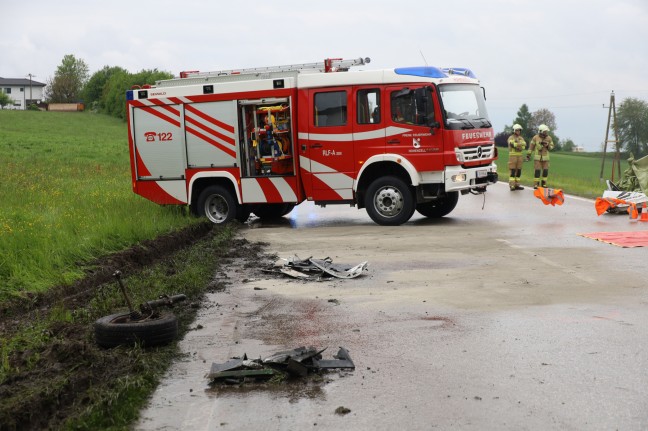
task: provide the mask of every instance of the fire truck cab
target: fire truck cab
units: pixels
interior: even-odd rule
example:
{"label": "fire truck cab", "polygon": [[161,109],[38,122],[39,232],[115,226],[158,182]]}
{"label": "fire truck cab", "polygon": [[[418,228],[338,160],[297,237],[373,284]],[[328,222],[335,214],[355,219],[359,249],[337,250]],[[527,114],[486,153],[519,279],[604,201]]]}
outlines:
{"label": "fire truck cab", "polygon": [[366,210],[371,219],[380,225],[397,225],[407,222],[415,211],[432,218],[445,216],[455,208],[460,193],[485,193],[487,186],[497,182],[496,153],[492,126],[488,119],[483,90],[471,70],[458,68],[415,67],[378,70],[349,71],[350,66],[366,65],[370,59],[328,59],[320,63],[210,72],[182,72],[180,77],[127,91],[127,112],[133,191],[159,204],[189,205],[196,215],[208,217],[213,223],[225,223],[233,219],[246,220],[252,212],[260,218],[281,217],[305,200],[324,206],[331,204],[349,204]]}

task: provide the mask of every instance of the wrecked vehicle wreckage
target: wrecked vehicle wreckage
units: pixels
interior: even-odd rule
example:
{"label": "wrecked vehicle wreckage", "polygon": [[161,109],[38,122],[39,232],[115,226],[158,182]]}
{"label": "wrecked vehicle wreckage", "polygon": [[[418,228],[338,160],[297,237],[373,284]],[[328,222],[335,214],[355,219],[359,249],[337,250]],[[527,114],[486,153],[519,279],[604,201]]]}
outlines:
{"label": "wrecked vehicle wreckage", "polygon": [[332,258],[316,259],[310,257],[302,259],[295,255],[289,258],[282,258],[286,263],[281,266],[276,265],[270,268],[264,270],[264,272],[274,274],[279,274],[297,279],[305,280],[318,281],[327,280],[332,278],[347,279],[355,278],[364,274],[368,269],[368,262],[364,261],[354,266],[346,264],[333,264]]}
{"label": "wrecked vehicle wreckage", "polygon": [[259,358],[252,360],[248,359],[245,353],[242,358],[232,358],[224,363],[212,363],[210,371],[207,377],[212,385],[220,384],[235,385],[252,382],[266,381],[272,378],[282,379],[291,377],[300,378],[306,377],[311,374],[316,374],[333,369],[347,369],[354,370],[355,366],[346,348],[340,347],[337,354],[333,355],[333,359],[323,359],[322,354],[327,348],[318,350],[313,347],[300,347],[295,349],[277,352],[263,359]]}

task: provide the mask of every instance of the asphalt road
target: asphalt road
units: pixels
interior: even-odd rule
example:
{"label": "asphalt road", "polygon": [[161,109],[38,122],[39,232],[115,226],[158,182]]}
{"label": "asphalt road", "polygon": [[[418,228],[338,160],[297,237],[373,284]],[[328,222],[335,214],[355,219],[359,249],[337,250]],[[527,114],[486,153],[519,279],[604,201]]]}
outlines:
{"label": "asphalt road", "polygon": [[[369,269],[365,276],[350,280],[307,282],[285,279],[244,279],[239,267],[229,269],[233,284],[224,292],[212,294],[196,323],[203,328],[189,332],[180,345],[187,357],[175,364],[142,415],[138,430],[394,430],[398,429],[525,430],[640,430],[648,428],[648,278],[646,274],[647,248],[622,248],[577,235],[591,232],[648,231],[648,223],[633,222],[625,215],[596,215],[592,201],[568,196],[563,207],[544,206],[529,190],[510,192],[505,184],[497,184],[483,196],[461,196],[456,210],[442,220],[428,220],[416,214],[409,223],[396,227],[375,226],[363,210],[339,206],[321,208],[302,203],[281,222],[269,225],[254,220],[241,233],[247,240],[268,242],[267,250],[281,257],[331,257],[334,263],[356,264],[368,260]],[[331,373],[324,382],[266,388],[212,389],[206,377],[212,362],[224,362],[233,356],[265,357],[277,351],[301,346],[329,347],[324,356],[329,358],[341,345],[349,350],[356,371]],[[338,406],[351,410],[346,414],[335,413]]]}

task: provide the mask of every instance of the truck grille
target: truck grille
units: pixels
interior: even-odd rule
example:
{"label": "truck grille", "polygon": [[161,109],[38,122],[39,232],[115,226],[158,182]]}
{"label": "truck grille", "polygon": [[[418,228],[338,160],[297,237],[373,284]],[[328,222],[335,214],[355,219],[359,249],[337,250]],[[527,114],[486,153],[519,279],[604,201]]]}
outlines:
{"label": "truck grille", "polygon": [[473,147],[456,148],[455,151],[458,161],[462,163],[467,162],[490,159],[494,158],[495,152],[495,144],[487,144]]}

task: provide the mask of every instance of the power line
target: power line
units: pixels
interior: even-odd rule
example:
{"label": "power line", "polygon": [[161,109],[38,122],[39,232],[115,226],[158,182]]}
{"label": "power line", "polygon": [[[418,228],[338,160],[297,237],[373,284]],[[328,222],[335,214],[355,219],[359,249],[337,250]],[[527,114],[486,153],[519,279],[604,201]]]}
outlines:
{"label": "power line", "polygon": [[[542,107],[545,109],[550,109],[548,110],[557,109],[572,109],[576,108],[580,109],[585,108],[596,108],[596,109],[600,108],[600,104],[589,104],[587,105],[576,105],[556,106],[552,106]],[[488,106],[488,111],[501,110],[506,110],[517,109],[520,107],[508,106]]]}
{"label": "power line", "polygon": [[610,94],[606,91],[596,91],[598,92],[578,93],[563,94],[553,95],[531,96],[520,96],[504,98],[496,98],[492,97],[489,99],[500,100],[512,100],[541,99],[559,97],[569,97],[586,95],[601,94]]}
{"label": "power line", "polygon": [[573,108],[600,108],[600,106],[592,104],[587,104],[589,105],[576,105],[556,106],[552,106],[545,108],[548,109],[561,109],[568,108],[566,109]]}

